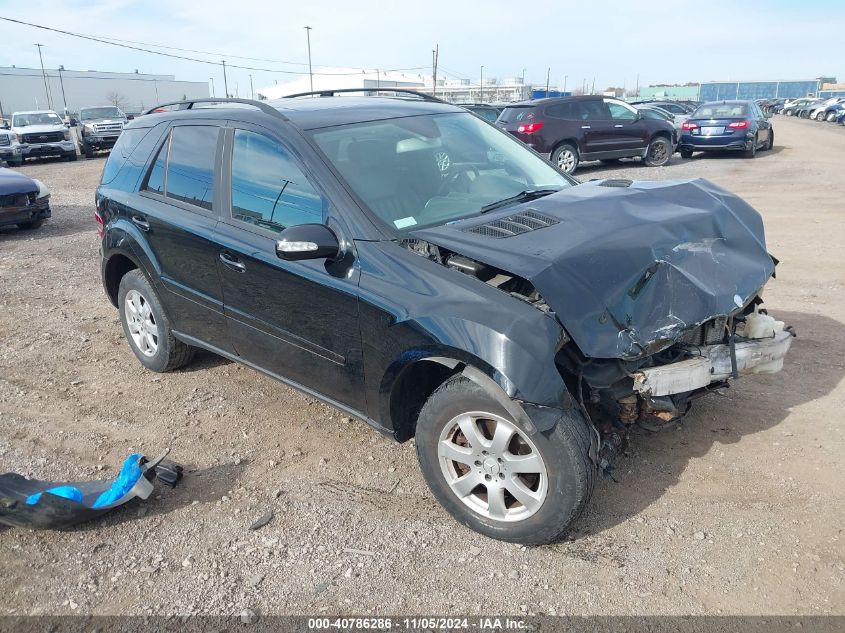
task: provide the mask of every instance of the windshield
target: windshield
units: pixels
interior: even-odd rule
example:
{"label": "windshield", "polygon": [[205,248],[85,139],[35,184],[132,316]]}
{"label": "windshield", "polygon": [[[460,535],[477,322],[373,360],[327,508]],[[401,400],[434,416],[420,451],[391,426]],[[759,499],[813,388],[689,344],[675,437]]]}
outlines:
{"label": "windshield", "polygon": [[485,206],[527,192],[542,190],[552,192],[575,184],[517,141],[470,114],[456,113],[397,118],[335,127],[314,131],[313,139],[358,196],[381,220],[399,231],[441,224],[482,213]]}
{"label": "windshield", "polygon": [[651,107],[647,108],[636,108],[643,116],[648,118],[660,120],[669,121],[674,120],[671,114],[659,108],[655,107]]}
{"label": "windshield", "polygon": [[115,118],[122,119],[124,114],[116,107],[98,107],[96,108],[88,108],[80,110],[80,121]]}
{"label": "windshield", "polygon": [[63,125],[63,122],[56,113],[48,112],[46,113],[37,113],[17,114],[13,116],[12,127],[23,127],[35,125]]}
{"label": "windshield", "polygon": [[707,118],[711,119],[720,118],[726,118],[747,117],[749,112],[746,104],[725,102],[727,103],[711,103],[700,106],[693,114],[691,118]]}

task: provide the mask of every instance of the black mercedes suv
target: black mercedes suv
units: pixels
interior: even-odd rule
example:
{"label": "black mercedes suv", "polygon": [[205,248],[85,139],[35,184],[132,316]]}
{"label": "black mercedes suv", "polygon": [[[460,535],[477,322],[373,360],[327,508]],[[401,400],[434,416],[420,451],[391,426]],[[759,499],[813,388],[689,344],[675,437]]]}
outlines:
{"label": "black mercedes suv", "polygon": [[705,181],[637,182],[615,180],[579,183],[504,132],[463,109],[417,93],[392,89],[388,94],[351,96],[340,90],[271,101],[206,100],[169,104],[128,124],[106,163],[96,198],[104,289],[119,313],[130,348],[145,367],[160,372],[180,368],[199,347],[244,364],[324,400],[403,442],[414,437],[421,469],[435,496],[458,521],[491,537],[522,543],[545,543],[560,538],[589,501],[595,479],[636,424],[655,430],[674,424],[696,399],[742,373],[779,371],[791,340],[782,323],[759,310],[760,292],[776,266],[766,250],[761,217],[744,201]]}
{"label": "black mercedes suv", "polygon": [[614,98],[591,95],[540,99],[508,105],[499,116],[496,124],[522,141],[541,154],[548,155],[552,163],[566,173],[574,173],[580,162],[599,160],[606,162],[614,162],[621,158],[641,157],[647,166],[663,166],[670,160],[679,139],[673,124],[647,117],[623,101]]}

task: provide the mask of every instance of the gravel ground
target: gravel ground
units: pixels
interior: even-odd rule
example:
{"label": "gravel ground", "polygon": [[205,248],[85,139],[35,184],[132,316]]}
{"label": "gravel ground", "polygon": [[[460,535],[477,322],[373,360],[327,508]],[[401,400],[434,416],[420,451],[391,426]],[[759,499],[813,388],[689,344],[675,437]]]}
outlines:
{"label": "gravel ground", "polygon": [[[25,165],[22,172],[41,179],[53,190],[53,219],[35,233],[0,228],[0,469],[56,480],[112,477],[130,451],[155,454],[172,445],[171,457],[187,468],[182,484],[71,532],[44,532],[0,528],[0,614],[237,614],[246,608],[262,614],[530,613],[566,614],[845,614],[843,535],[843,437],[841,413],[845,407],[845,303],[844,128],[777,117],[775,150],[750,161],[735,157],[675,158],[663,169],[626,161],[615,167],[584,166],[578,176],[653,179],[705,177],[745,197],[766,219],[769,249],[783,261],[766,295],[768,309],[799,332],[782,374],[744,378],[724,396],[702,399],[682,425],[657,435],[634,436],[629,453],[618,461],[615,481],[600,481],[589,509],[567,541],[550,547],[526,548],[487,539],[455,523],[432,499],[419,473],[412,442],[401,446],[334,410],[253,371],[205,353],[185,370],[162,376],[143,370],[124,341],[117,314],[101,290],[92,199],[104,159]],[[255,532],[247,527],[271,509],[273,521]]]}

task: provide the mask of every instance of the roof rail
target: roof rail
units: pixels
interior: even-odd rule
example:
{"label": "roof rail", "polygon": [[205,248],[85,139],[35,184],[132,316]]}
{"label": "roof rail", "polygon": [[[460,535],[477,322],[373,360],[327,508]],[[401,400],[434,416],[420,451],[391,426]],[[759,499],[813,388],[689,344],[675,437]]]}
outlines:
{"label": "roof rail", "polygon": [[227,103],[251,105],[259,109],[265,113],[287,121],[288,119],[278,110],[266,103],[255,100],[235,98],[200,98],[196,99],[184,100],[160,104],[146,111],[142,114],[151,114],[160,108],[177,105],[181,107],[176,110],[194,109],[194,104],[199,104],[206,103],[210,104]]}
{"label": "roof rail", "polygon": [[386,87],[382,88],[347,88],[312,91],[288,95],[282,98],[296,98],[309,96],[332,97],[339,93],[378,93],[387,92],[407,94],[418,97],[424,101],[452,105],[447,102],[431,95],[414,90],[409,89]]}

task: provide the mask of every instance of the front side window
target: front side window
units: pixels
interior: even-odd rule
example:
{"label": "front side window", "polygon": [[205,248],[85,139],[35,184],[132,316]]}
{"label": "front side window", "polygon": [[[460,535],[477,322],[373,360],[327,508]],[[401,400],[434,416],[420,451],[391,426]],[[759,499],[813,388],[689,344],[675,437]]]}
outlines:
{"label": "front side window", "polygon": [[611,118],[617,121],[628,121],[635,120],[637,116],[636,112],[627,106],[619,102],[611,101],[605,101],[606,104],[609,110]]}
{"label": "front side window", "polygon": [[402,231],[443,224],[484,213],[484,207],[524,193],[550,193],[570,186],[574,183],[513,138],[467,113],[448,113],[405,117],[325,128],[312,132],[315,142],[351,188],[373,213],[395,230]]}
{"label": "front side window", "polygon": [[323,199],[309,183],[293,157],[281,144],[263,135],[240,129],[235,130],[232,157],[232,217],[236,220],[278,232],[289,226],[323,222]]}

